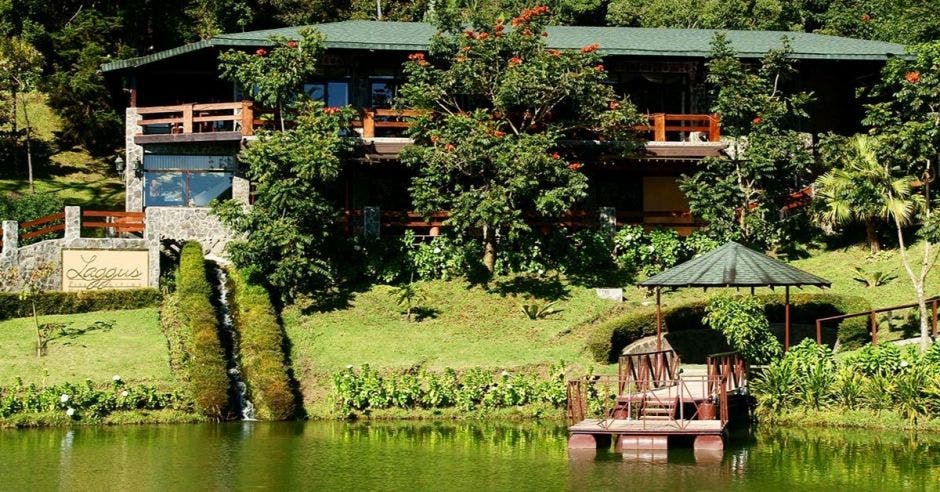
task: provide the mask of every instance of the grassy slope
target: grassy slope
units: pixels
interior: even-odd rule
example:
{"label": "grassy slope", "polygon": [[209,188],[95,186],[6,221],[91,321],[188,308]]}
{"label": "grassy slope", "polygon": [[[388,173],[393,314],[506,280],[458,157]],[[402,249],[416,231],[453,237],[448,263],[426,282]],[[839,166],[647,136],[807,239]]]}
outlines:
{"label": "grassy slope", "polygon": [[0,322],[0,380],[0,385],[10,384],[17,375],[27,382],[43,383],[80,382],[87,378],[97,382],[110,381],[113,375],[118,375],[130,382],[155,384],[165,388],[174,384],[170,371],[166,340],[161,330],[156,307],[124,311],[108,311],[71,315],[42,316],[39,321],[69,323],[70,330],[85,328],[97,321],[113,322],[113,328],[108,331],[90,331],[72,338],[64,337],[53,340],[49,343],[47,356],[40,358],[35,357],[35,334],[32,318],[20,318]]}
{"label": "grassy slope", "polygon": [[[67,205],[76,205],[107,210],[124,209],[124,186],[108,159],[96,159],[80,148],[65,150],[56,149],[54,136],[61,126],[59,119],[45,103],[45,95],[33,94],[29,108],[31,121],[34,127],[35,142],[37,155],[34,162],[35,184],[36,191],[56,193],[60,195]],[[25,159],[21,159],[17,164],[14,176],[5,171],[0,176],[0,194],[11,192],[22,193],[28,191]],[[42,148],[49,149],[50,155],[46,158],[42,157]]]}

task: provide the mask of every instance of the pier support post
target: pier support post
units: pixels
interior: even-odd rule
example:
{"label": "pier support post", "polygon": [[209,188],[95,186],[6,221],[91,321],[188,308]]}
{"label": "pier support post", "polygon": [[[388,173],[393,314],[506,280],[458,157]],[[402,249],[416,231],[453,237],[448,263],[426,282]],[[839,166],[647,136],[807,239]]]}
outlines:
{"label": "pier support post", "polygon": [[655,435],[621,435],[617,437],[615,448],[616,452],[622,452],[626,450],[643,450],[668,449],[668,441],[667,436],[663,435],[659,436]]}
{"label": "pier support post", "polygon": [[693,446],[694,451],[723,451],[724,443],[722,436],[718,435],[700,435],[695,438]]}
{"label": "pier support post", "polygon": [[610,447],[611,436],[606,434],[599,434],[595,435],[589,434],[572,434],[569,438],[568,449],[598,449]]}

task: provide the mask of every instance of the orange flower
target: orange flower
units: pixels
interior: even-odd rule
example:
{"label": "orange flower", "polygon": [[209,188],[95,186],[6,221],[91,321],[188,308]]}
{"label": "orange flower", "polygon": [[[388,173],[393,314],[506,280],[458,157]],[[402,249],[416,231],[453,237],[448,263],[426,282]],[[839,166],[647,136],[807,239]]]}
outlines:
{"label": "orange flower", "polygon": [[583,166],[581,163],[577,162],[573,162],[568,165],[568,168],[572,170],[573,171],[577,171]]}
{"label": "orange flower", "polygon": [[465,46],[461,48],[462,51],[467,52],[471,51],[472,48],[469,46]]}
{"label": "orange flower", "polygon": [[263,57],[269,52],[263,48],[259,48],[255,53],[256,56]]}
{"label": "orange flower", "polygon": [[435,143],[439,140],[439,136],[435,135],[431,135],[430,137],[430,141],[433,143]]}
{"label": "orange flower", "polygon": [[492,133],[494,137],[501,138],[505,136],[506,135],[505,132],[498,130],[496,130]]}
{"label": "orange flower", "polygon": [[518,57],[513,57],[509,59],[509,64],[514,65],[518,65],[522,63],[522,59]]}
{"label": "orange flower", "polygon": [[497,33],[503,32],[505,28],[504,24],[500,23],[494,26],[494,31]]}
{"label": "orange flower", "polygon": [[616,110],[620,108],[621,106],[620,102],[615,100],[609,103],[609,108],[612,110]]}
{"label": "orange flower", "polygon": [[557,160],[560,159],[561,159],[561,155],[557,152],[554,152],[551,156],[552,158]]}
{"label": "orange flower", "polygon": [[869,22],[871,19],[871,15],[867,13],[866,13],[861,16],[861,20],[864,22]]}
{"label": "orange flower", "polygon": [[603,72],[605,69],[604,65],[600,64],[599,64],[595,66],[594,69],[599,72]]}
{"label": "orange flower", "polygon": [[448,151],[449,152],[454,150],[455,148],[453,144],[449,143],[446,143],[444,147],[446,151]]}
{"label": "orange flower", "polygon": [[542,37],[548,37],[548,32],[546,31],[542,31],[541,34]]}
{"label": "orange flower", "polygon": [[489,34],[486,32],[482,32],[477,35],[477,39],[480,40],[485,40],[489,38]]}
{"label": "orange flower", "polygon": [[340,112],[340,109],[336,107],[325,107],[323,111],[328,114],[336,114]]}
{"label": "orange flower", "polygon": [[561,55],[561,51],[556,49],[550,49],[546,51],[552,56],[553,56],[557,57]]}
{"label": "orange flower", "polygon": [[920,73],[917,71],[911,71],[911,72],[906,73],[905,78],[908,82],[912,84],[916,84],[920,82]]}
{"label": "orange flower", "polygon": [[476,35],[474,31],[470,30],[466,30],[464,33],[467,38],[475,39]]}
{"label": "orange flower", "polygon": [[593,43],[582,48],[581,51],[583,53],[589,53],[597,51],[600,47],[598,43]]}
{"label": "orange flower", "polygon": [[527,37],[532,36],[533,33],[532,33],[531,29],[527,28],[524,28],[521,32],[522,35]]}
{"label": "orange flower", "polygon": [[422,53],[413,53],[408,56],[408,59],[413,61],[424,60],[426,56]]}
{"label": "orange flower", "polygon": [[457,56],[456,59],[457,62],[463,62],[467,60],[468,59],[464,56]]}
{"label": "orange flower", "polygon": [[297,42],[292,40],[287,43],[287,46],[291,48],[297,48],[298,44]]}
{"label": "orange flower", "polygon": [[757,116],[752,120],[755,125],[758,125],[762,123],[762,121],[763,121],[761,116]]}
{"label": "orange flower", "polygon": [[419,66],[424,67],[430,65],[427,61],[423,60],[420,60],[417,62]]}

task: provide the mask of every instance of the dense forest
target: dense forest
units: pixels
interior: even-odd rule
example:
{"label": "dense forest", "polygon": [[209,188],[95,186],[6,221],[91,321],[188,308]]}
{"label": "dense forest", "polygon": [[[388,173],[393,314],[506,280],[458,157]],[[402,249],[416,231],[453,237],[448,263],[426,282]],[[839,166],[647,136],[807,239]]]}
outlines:
{"label": "dense forest", "polygon": [[[4,67],[0,91],[5,102],[0,113],[0,125],[8,142],[21,140],[24,129],[15,122],[15,94],[39,90],[49,95],[49,104],[62,119],[61,147],[80,145],[99,156],[113,152],[122,122],[113,107],[120,96],[109,92],[99,71],[100,64],[110,59],[140,55],[227,32],[350,19],[376,19],[409,21],[432,20],[443,11],[471,20],[504,18],[528,5],[531,0],[415,0],[61,0],[0,0],[0,30],[4,36],[0,48],[0,66]],[[552,13],[549,23],[566,24],[808,31],[911,44],[940,38],[940,0],[562,0],[547,0]]]}

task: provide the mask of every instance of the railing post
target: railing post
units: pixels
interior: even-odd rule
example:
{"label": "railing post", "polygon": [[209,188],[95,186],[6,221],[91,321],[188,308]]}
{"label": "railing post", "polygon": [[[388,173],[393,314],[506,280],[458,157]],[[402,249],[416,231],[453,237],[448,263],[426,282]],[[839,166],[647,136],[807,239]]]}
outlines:
{"label": "railing post", "polygon": [[375,112],[371,110],[365,110],[363,118],[363,138],[375,138]]}
{"label": "railing post", "polygon": [[665,120],[665,114],[661,113],[656,113],[658,114],[653,115],[654,123],[654,141],[658,142],[662,142],[666,141]]}
{"label": "railing post", "polygon": [[821,342],[821,321],[817,319],[816,324],[816,336],[817,344],[819,345],[823,344]]}
{"label": "railing post", "polygon": [[877,345],[877,316],[875,311],[870,311],[870,324],[872,340],[872,345]]}
{"label": "railing post", "polygon": [[193,129],[193,104],[186,104],[182,106],[183,130],[183,134],[188,134],[192,133]]}
{"label": "railing post", "polygon": [[65,206],[64,229],[64,240],[67,242],[81,237],[81,208],[77,206]]}
{"label": "railing post", "polygon": [[241,102],[241,132],[243,136],[249,136],[253,135],[254,116],[253,113],[253,102],[245,100]]}
{"label": "railing post", "polygon": [[720,141],[720,120],[717,114],[714,114],[709,116],[709,131],[708,138],[710,142],[716,142]]}

